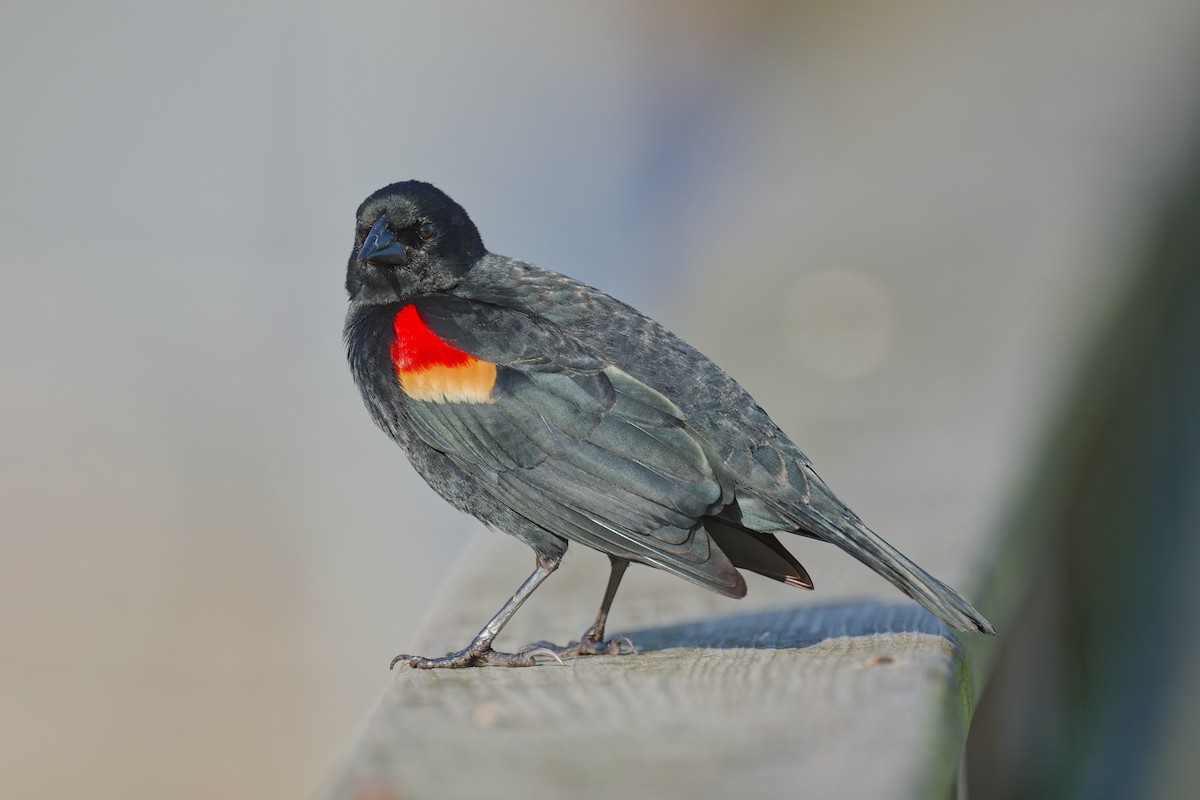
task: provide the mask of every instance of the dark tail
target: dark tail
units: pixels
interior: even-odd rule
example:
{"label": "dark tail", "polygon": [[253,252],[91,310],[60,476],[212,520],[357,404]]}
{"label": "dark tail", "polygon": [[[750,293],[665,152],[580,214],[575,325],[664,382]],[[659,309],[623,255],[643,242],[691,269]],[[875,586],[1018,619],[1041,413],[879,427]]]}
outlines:
{"label": "dark tail", "polygon": [[928,573],[856,519],[848,518],[835,528],[832,524],[819,537],[837,545],[872,569],[954,629],[996,635],[994,627],[960,595],[953,589]]}

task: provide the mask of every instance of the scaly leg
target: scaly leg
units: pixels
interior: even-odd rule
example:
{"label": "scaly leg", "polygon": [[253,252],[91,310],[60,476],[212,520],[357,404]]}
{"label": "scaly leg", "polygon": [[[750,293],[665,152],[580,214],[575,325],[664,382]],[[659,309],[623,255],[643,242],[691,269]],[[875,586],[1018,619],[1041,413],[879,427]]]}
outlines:
{"label": "scaly leg", "polygon": [[561,662],[559,656],[550,649],[534,647],[524,649],[517,653],[506,653],[494,651],[491,646],[496,637],[523,603],[533,592],[559,565],[559,559],[549,560],[539,556],[534,571],[524,582],[516,592],[484,627],[467,647],[457,652],[449,653],[445,657],[432,658],[402,654],[393,658],[389,670],[402,662],[411,668],[426,669],[492,665],[499,666],[532,666],[539,655]]}
{"label": "scaly leg", "polygon": [[562,658],[601,654],[619,655],[624,653],[623,646],[627,646],[630,652],[636,654],[636,648],[627,637],[617,637],[608,641],[604,640],[605,629],[608,613],[626,569],[630,562],[625,559],[610,555],[611,569],[607,587],[596,619],[579,640],[561,647],[548,642],[538,642],[527,645],[520,650],[519,654],[553,654]]}

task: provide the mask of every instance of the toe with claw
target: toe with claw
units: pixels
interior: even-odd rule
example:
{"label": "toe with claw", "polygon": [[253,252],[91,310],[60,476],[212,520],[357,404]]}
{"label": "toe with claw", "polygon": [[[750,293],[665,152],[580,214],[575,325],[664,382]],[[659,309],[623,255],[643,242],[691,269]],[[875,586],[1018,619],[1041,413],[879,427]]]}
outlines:
{"label": "toe with claw", "polygon": [[585,635],[581,641],[573,641],[566,645],[556,645],[552,643],[543,641],[531,643],[520,649],[518,653],[535,653],[552,654],[561,659],[572,658],[594,655],[613,655],[636,654],[637,649],[628,637],[618,636],[606,641]]}
{"label": "toe with claw", "polygon": [[523,649],[516,653],[506,653],[493,650],[489,647],[483,648],[469,648],[440,657],[433,658],[403,654],[396,656],[392,661],[388,669],[394,669],[398,664],[414,669],[431,669],[479,666],[503,666],[516,667],[535,666],[538,658],[551,659],[562,665],[562,659],[553,649],[538,647]]}

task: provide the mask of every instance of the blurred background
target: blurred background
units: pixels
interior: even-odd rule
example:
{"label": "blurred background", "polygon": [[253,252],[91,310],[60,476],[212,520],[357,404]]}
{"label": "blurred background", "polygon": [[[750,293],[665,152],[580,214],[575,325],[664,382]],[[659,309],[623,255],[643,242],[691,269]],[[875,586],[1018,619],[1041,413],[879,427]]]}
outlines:
{"label": "blurred background", "polygon": [[[1179,696],[1133,690],[1141,682],[1172,687],[1183,669],[1090,681],[1090,659],[1104,659],[1108,615],[1120,602],[1064,609],[1062,586],[1125,587],[1183,580],[1178,571],[1156,569],[1195,552],[1195,408],[1170,381],[1195,374],[1196,350],[1179,345],[1154,373],[1166,400],[1145,410],[1118,401],[1093,425],[1068,430],[1074,386],[1139,395],[1104,368],[1110,363],[1141,365],[1164,342],[1200,341],[1182,322],[1126,337],[1110,335],[1129,298],[1150,298],[1136,313],[1156,319],[1194,320],[1191,246],[1164,246],[1199,227],[1185,221],[1189,186],[1199,186],[1200,6],[1187,0],[410,4],[399,2],[55,3],[8,1],[0,11],[0,794],[13,797],[296,797],[325,779],[387,684],[386,663],[412,640],[432,594],[477,525],[440,502],[370,422],[344,365],[342,272],[352,243],[353,210],[367,193],[396,179],[437,183],[470,211],[491,249],[576,276],[620,296],[670,325],[741,379],[867,519],[888,520],[888,497],[856,485],[855,458],[929,473],[928,522],[948,544],[917,559],[953,583],[967,584],[974,564],[993,564],[980,603],[1020,652],[1026,626],[1058,609],[1024,657],[998,655],[999,710],[980,711],[972,778],[987,782],[994,796],[1102,796],[1084,790],[1097,753],[1125,752],[1118,731],[1133,731],[1145,752],[1127,783],[1100,784],[1135,793],[1194,753],[1196,716],[1142,711],[1173,707]],[[1165,420],[1157,439],[1173,458],[1172,540],[1131,511],[1107,535],[1151,554],[1144,565],[1082,577],[1070,555],[1102,545],[1063,522],[1128,488],[1120,473],[1057,485],[1030,476],[1089,459],[1052,461],[1048,442],[1123,464],[1127,451],[1088,449],[1106,437],[1113,414]],[[1197,664],[1193,615],[1169,613],[1174,595],[1120,618],[1154,663]],[[1114,699],[1136,725],[1112,723],[1113,736],[1077,737]],[[1065,669],[1057,635],[1093,615]],[[1161,269],[1176,277],[1141,295],[1139,275]],[[1059,553],[1051,576],[1037,570],[1039,547]],[[1039,524],[1023,525],[1013,500],[1025,498]]]}

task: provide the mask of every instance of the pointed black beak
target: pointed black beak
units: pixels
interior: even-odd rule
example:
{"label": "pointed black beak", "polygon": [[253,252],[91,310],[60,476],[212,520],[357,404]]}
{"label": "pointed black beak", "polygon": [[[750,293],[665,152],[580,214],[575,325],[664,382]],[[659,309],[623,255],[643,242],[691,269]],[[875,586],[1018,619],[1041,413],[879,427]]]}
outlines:
{"label": "pointed black beak", "polygon": [[380,266],[404,266],[409,265],[408,250],[405,245],[395,240],[387,228],[388,221],[386,216],[381,216],[369,231],[357,256],[359,262]]}

